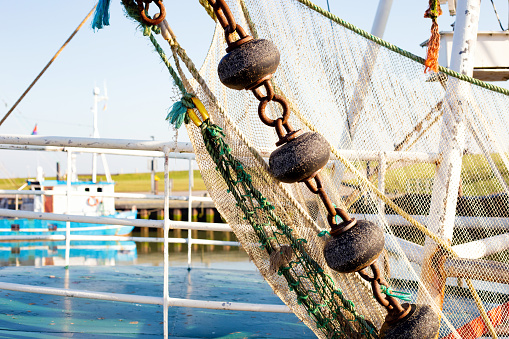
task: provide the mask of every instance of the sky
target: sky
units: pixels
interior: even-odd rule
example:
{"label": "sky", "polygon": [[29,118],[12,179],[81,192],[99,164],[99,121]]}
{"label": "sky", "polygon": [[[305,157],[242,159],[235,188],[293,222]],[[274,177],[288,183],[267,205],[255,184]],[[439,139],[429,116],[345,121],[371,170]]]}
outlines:
{"label": "sky", "polygon": [[[102,92],[106,83],[108,98],[106,110],[101,102],[99,106],[99,130],[101,137],[128,139],[174,141],[175,133],[164,119],[175,98],[171,77],[148,41],[137,28],[137,24],[126,17],[119,0],[114,0],[111,5],[110,25],[94,33],[89,20],[1,127],[0,134],[30,134],[37,123],[39,135],[90,137],[92,132],[93,87],[98,86]],[[1,0],[4,15],[0,21],[0,117],[5,114],[96,3],[92,0],[12,1]],[[197,0],[165,0],[167,20],[175,32],[180,43],[198,66],[202,64],[213,36],[214,24]],[[431,22],[423,17],[429,1],[394,0],[384,39],[417,55],[425,57],[425,50],[418,45],[428,39]],[[0,150],[0,178],[35,176],[37,166],[43,166],[46,176],[54,176],[57,160],[65,168],[66,154]],[[329,0],[331,12],[369,32],[378,6],[378,0]],[[148,159],[117,156],[107,156],[111,173],[148,172]],[[491,2],[482,0],[479,30],[500,30]],[[444,13],[439,19],[440,31],[449,31],[456,17],[449,16],[448,8],[445,3],[442,7]],[[508,25],[508,1],[494,0],[504,28]],[[78,173],[91,173],[91,155],[81,155],[78,159]],[[183,126],[178,134],[178,141],[189,141]],[[169,165],[174,169],[184,169],[186,165],[176,160]],[[316,5],[327,8],[327,0],[315,0]],[[162,160],[158,167],[162,171]]]}

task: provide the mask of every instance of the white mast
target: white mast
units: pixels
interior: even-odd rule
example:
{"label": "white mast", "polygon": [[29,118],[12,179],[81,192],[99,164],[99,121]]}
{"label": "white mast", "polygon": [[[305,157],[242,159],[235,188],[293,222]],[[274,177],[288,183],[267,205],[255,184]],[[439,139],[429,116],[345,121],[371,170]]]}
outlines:
{"label": "white mast", "polygon": [[[99,134],[97,122],[98,104],[100,101],[104,101],[108,100],[106,87],[105,85],[105,95],[100,97],[100,90],[98,87],[94,87],[93,93],[94,95],[94,104],[92,108],[93,118],[93,138],[100,138]],[[97,182],[97,153],[93,153],[92,166],[92,182],[95,183]],[[101,153],[101,157],[106,177],[107,182],[112,182],[111,176],[109,170],[106,160],[105,155]]]}
{"label": "white mast", "polygon": [[371,34],[381,38],[383,37],[388,20],[389,15],[392,7],[393,0],[380,0],[377,9],[376,15],[371,30]]}

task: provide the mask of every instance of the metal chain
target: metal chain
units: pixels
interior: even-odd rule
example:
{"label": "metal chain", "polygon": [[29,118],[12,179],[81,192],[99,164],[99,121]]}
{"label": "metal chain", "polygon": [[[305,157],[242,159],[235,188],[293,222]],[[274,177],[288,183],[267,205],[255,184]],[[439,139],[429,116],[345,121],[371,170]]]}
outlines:
{"label": "metal chain", "polygon": [[[237,24],[231,11],[229,7],[224,0],[208,0],[208,2],[212,7],[216,15],[218,21],[221,25],[225,32],[225,39],[229,47],[225,50],[228,52],[249,41],[253,39],[250,35],[249,36],[241,26]],[[240,38],[240,39],[234,42],[232,36],[236,31]]]}
{"label": "metal chain", "polygon": [[[157,25],[161,23],[165,18],[166,14],[166,12],[165,8],[163,4],[163,0],[135,0],[136,3],[140,12],[140,14],[143,20],[147,23],[151,25]],[[160,13],[159,14],[154,16],[154,18],[150,18],[147,14],[148,13],[149,5],[152,1],[157,5],[160,11]]]}
{"label": "metal chain", "polygon": [[373,294],[378,303],[386,308],[388,312],[388,316],[386,320],[389,324],[397,321],[407,316],[411,309],[411,307],[409,304],[405,304],[401,305],[399,301],[394,297],[383,293],[381,287],[381,286],[385,286],[386,290],[389,288],[389,285],[383,277],[380,272],[380,270],[376,262],[374,262],[368,267],[371,269],[373,276],[370,276],[367,271],[367,267],[357,272],[365,280],[371,283]]}
{"label": "metal chain", "polygon": [[[290,112],[290,104],[286,98],[276,94],[270,80],[273,75],[268,75],[249,88],[259,101],[258,114],[261,121],[268,126],[274,127],[279,138],[276,147],[293,140],[303,133],[299,130],[294,130],[289,122]],[[308,189],[313,193],[318,195],[325,207],[328,213],[327,219],[331,227],[331,235],[339,235],[356,225],[356,220],[350,217],[347,211],[334,205],[323,188],[321,176],[319,170],[303,181]],[[358,272],[360,276],[371,284],[373,294],[378,303],[385,307],[388,313],[387,322],[394,322],[405,317],[410,312],[411,308],[409,304],[401,304],[396,298],[383,294],[381,286],[390,287],[381,274],[376,260],[369,266],[374,276],[369,275],[366,268]],[[236,23],[228,6],[224,0],[207,0],[213,8],[219,22],[225,31],[225,36],[228,47],[225,51],[229,52],[247,41],[253,40],[251,36],[247,35],[241,26]],[[267,105],[271,101],[279,103],[282,109],[282,117],[275,119],[269,118],[265,113]],[[232,42],[231,34],[236,31],[241,39]],[[262,86],[265,90],[265,95],[261,90]],[[341,223],[336,216],[342,219]]]}

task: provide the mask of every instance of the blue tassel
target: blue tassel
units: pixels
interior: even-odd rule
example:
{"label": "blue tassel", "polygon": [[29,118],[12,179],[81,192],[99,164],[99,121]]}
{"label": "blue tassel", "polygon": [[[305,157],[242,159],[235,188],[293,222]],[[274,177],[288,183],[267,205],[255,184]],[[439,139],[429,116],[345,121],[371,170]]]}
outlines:
{"label": "blue tassel", "polygon": [[185,119],[187,108],[182,102],[183,101],[179,101],[174,104],[173,105],[169,113],[165,119],[170,121],[170,123],[174,125],[176,129],[179,129],[182,125]]}
{"label": "blue tassel", "polygon": [[97,5],[92,24],[92,28],[95,29],[102,29],[104,25],[105,26],[109,26],[109,19],[110,13],[109,15],[110,0],[99,0],[98,4]]}

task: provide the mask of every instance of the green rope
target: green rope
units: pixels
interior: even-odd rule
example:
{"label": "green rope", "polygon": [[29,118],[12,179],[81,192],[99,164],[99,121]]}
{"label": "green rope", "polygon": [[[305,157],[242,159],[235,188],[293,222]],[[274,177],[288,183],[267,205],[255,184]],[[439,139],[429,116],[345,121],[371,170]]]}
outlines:
{"label": "green rope", "polygon": [[326,235],[330,236],[330,232],[328,230],[324,230],[318,233],[319,238],[320,237],[324,237]]}
{"label": "green rope", "polygon": [[[312,2],[308,0],[295,0],[333,21],[359,35],[378,44],[379,45],[410,59],[424,65],[425,59],[415,55],[394,45],[359,28],[341,19],[335,15],[316,5]],[[474,78],[454,71],[448,68],[439,65],[439,71],[445,74],[470,83],[505,95],[509,95],[509,90]]]}
{"label": "green rope", "polygon": [[392,290],[392,288],[391,287],[387,287],[383,285],[380,285],[381,291],[388,296],[394,297],[400,299],[404,301],[411,301],[411,293],[404,292],[402,291],[398,291]]}
{"label": "green rope", "polygon": [[[252,227],[259,240],[260,247],[266,250],[269,255],[275,252],[280,252],[279,248],[283,246],[290,246],[295,258],[278,268],[278,274],[285,278],[291,291],[295,293],[298,304],[302,305],[307,309],[309,316],[315,319],[317,328],[330,337],[343,337],[354,338],[360,336],[371,338],[377,338],[377,329],[369,322],[356,312],[353,302],[345,297],[342,291],[335,288],[333,280],[325,273],[323,269],[307,252],[305,248],[306,240],[294,236],[291,229],[276,215],[275,208],[252,184],[251,176],[244,170],[243,166],[231,153],[231,149],[223,139],[224,134],[221,128],[207,120],[201,124],[201,130],[206,149],[215,163],[219,172],[228,186],[228,192],[232,194],[236,201],[236,205],[242,210],[245,219]],[[352,325],[352,321],[359,322],[361,329],[360,334]],[[354,320],[348,319],[342,312],[349,311],[353,315]],[[268,230],[274,227],[278,230],[268,234]]]}
{"label": "green rope", "polygon": [[429,12],[426,13],[427,17],[432,18],[430,19],[436,20],[441,14],[440,5],[440,1],[438,0],[432,0],[430,1]]}

